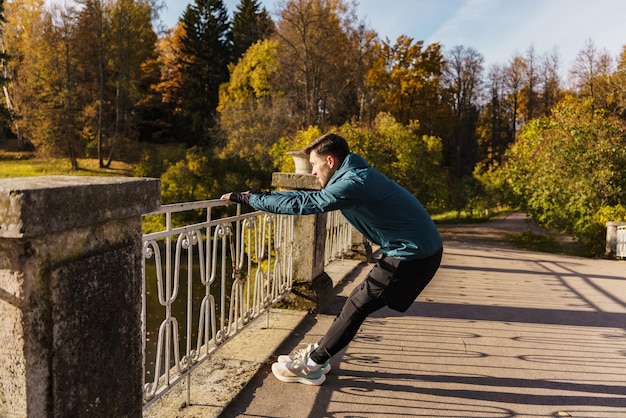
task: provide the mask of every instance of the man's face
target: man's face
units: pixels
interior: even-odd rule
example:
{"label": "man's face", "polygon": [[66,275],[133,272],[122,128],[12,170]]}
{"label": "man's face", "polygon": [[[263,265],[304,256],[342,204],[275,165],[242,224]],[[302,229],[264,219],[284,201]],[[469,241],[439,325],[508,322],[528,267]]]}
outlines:
{"label": "man's face", "polygon": [[311,151],[309,158],[310,163],[312,167],[312,174],[316,176],[323,189],[337,169],[336,161],[334,157],[329,155],[328,156],[320,155],[315,151]]}

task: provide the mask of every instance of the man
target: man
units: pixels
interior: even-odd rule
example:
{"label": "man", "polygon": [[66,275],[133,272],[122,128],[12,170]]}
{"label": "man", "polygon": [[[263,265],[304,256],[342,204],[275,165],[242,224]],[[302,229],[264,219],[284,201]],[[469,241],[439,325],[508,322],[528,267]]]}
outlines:
{"label": "man", "polygon": [[442,242],[438,231],[427,212],[416,198],[399,185],[368,165],[363,158],[351,152],[345,139],[335,134],[326,134],[311,143],[305,149],[312,167],[312,174],[316,176],[323,188],[319,191],[299,191],[260,193],[226,193],[220,199],[252,205],[255,209],[280,214],[304,215],[340,210],[346,219],[369,240],[379,245],[382,257],[365,278],[351,294],[323,338],[317,343],[309,345],[295,354],[280,356],[272,368],[273,373],[280,381],[319,385],[325,381],[325,373],[330,370],[329,359],[347,345],[353,338],[368,315],[385,306],[404,313],[430,281],[439,267],[443,251]]}

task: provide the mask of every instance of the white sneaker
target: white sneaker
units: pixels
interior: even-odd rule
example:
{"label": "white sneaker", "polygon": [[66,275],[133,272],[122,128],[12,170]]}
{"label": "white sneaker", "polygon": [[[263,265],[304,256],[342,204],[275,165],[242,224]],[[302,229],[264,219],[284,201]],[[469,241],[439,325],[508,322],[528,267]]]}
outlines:
{"label": "white sneaker", "polygon": [[322,368],[314,371],[309,370],[303,362],[298,359],[288,363],[273,363],[272,367],[272,371],[275,377],[281,381],[286,382],[296,382],[311,385],[321,385],[327,379]]}
{"label": "white sneaker", "polygon": [[[311,353],[318,347],[318,343],[310,343],[304,347],[288,355],[278,355],[277,362],[281,364],[285,364],[293,362],[298,360],[306,364],[306,362]],[[323,373],[326,374],[331,370],[331,366],[328,360],[322,366]]]}

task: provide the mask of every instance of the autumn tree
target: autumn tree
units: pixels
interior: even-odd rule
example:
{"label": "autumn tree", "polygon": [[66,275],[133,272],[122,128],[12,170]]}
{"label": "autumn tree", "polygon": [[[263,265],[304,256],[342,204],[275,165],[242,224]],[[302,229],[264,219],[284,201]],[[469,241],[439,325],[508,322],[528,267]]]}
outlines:
{"label": "autumn tree", "polygon": [[513,137],[511,139],[511,143],[513,141],[520,124],[522,100],[522,92],[524,80],[525,66],[524,60],[519,54],[515,54],[511,60],[509,65],[505,68],[505,81],[508,92],[507,97],[507,104],[511,117],[511,130]]}
{"label": "autumn tree", "polygon": [[477,125],[478,159],[482,164],[483,169],[496,166],[502,161],[505,151],[514,138],[510,121],[512,117],[508,110],[510,109],[506,106],[507,96],[506,83],[504,77],[504,68],[500,65],[492,65],[489,69],[485,83],[487,99]]}
{"label": "autumn tree", "polygon": [[474,49],[456,45],[446,56],[445,77],[444,83],[454,115],[454,129],[448,138],[444,138],[444,162],[451,170],[452,177],[456,179],[471,175],[477,160],[477,140],[475,135],[479,112],[479,99],[481,91],[483,65],[484,57]]}
{"label": "autumn tree", "polygon": [[553,106],[556,104],[562,95],[561,90],[559,72],[559,59],[556,50],[542,56],[537,54],[533,45],[531,45],[523,56],[519,55],[515,56],[512,65],[520,67],[522,79],[521,88],[519,95],[519,120],[525,123],[537,117],[548,114]]}
{"label": "autumn tree", "polygon": [[540,83],[539,74],[539,60],[533,44],[527,50],[523,62],[523,70],[524,84],[523,88],[524,102],[524,119],[527,121],[532,120],[539,112],[539,108],[538,91]]}
{"label": "autumn tree", "polygon": [[152,11],[150,3],[146,0],[117,0],[112,10],[111,17],[111,67],[110,71],[113,76],[109,82],[114,94],[113,107],[114,111],[112,129],[110,133],[112,146],[106,166],[110,164],[113,148],[126,141],[137,139],[138,135],[137,126],[139,121],[135,117],[137,103],[144,99],[148,92],[148,86],[142,83],[145,68],[144,64],[155,57],[155,44],[157,39],[152,26]]}
{"label": "autumn tree", "polygon": [[195,144],[208,145],[212,143],[212,131],[215,126],[217,109],[219,98],[219,86],[228,80],[228,66],[231,61],[232,53],[232,43],[228,13],[222,0],[197,0],[192,4],[188,5],[185,10],[181,21],[182,25],[180,59],[181,87],[179,91],[181,95],[181,115],[177,129],[184,134],[187,144]]}
{"label": "autumn tree", "polygon": [[43,53],[45,46],[41,41],[44,31],[43,23],[44,19],[43,0],[14,0],[5,4],[5,15],[7,23],[3,27],[3,39],[6,53],[11,57],[11,61],[5,61],[6,76],[11,79],[11,99],[15,114],[19,115],[20,135],[25,143],[31,144],[37,141],[33,136],[34,111],[37,110],[36,102],[33,98],[35,91],[42,91],[42,83],[36,76],[40,62],[39,58]]}
{"label": "autumn tree", "polygon": [[570,71],[570,75],[577,90],[577,93],[582,97],[590,97],[595,108],[606,108],[608,96],[608,77],[611,71],[612,59],[606,49],[598,48],[592,40],[587,40],[584,47],[579,52],[576,57],[574,64]]}
{"label": "autumn tree", "polygon": [[78,158],[81,145],[81,127],[79,121],[81,98],[80,92],[79,71],[81,54],[75,42],[78,18],[76,10],[70,7],[64,8],[53,6],[43,19],[43,29],[45,36],[41,39],[45,53],[41,58],[33,74],[39,81],[39,85],[43,90],[33,98],[37,100],[35,107],[30,109],[33,124],[32,129],[33,135],[38,141],[42,150],[53,155],[63,155],[69,158],[73,169],[78,169]]}
{"label": "autumn tree", "polygon": [[361,50],[359,31],[353,7],[343,0],[289,0],[284,5],[277,22],[277,34],[280,42],[279,57],[282,73],[281,86],[292,103],[292,113],[298,124],[304,127],[311,125],[326,126],[340,124],[359,112],[359,81],[362,77],[362,69],[360,59]]}
{"label": "autumn tree", "polygon": [[609,78],[609,86],[611,99],[607,101],[607,110],[621,119],[621,120],[626,121],[626,45],[623,46],[617,62],[617,69]]}
{"label": "autumn tree", "polygon": [[104,127],[112,125],[110,120],[105,119],[110,99],[107,95],[107,74],[110,55],[107,43],[106,34],[110,32],[110,16],[105,9],[106,5],[103,0],[79,0],[81,6],[78,16],[75,42],[80,43],[83,60],[80,65],[81,79],[80,86],[83,92],[83,114],[84,128],[83,133],[88,141],[94,141],[100,168],[104,166],[103,148],[107,135]]}
{"label": "autumn tree", "polygon": [[[17,60],[14,68],[16,100],[24,121],[24,134],[29,136],[41,151],[56,155],[61,152],[69,157],[73,166],[77,168],[77,158],[97,149],[100,165],[106,167],[110,163],[115,142],[119,145],[136,139],[135,105],[146,95],[146,87],[140,83],[143,76],[142,63],[153,56],[156,38],[151,22],[153,10],[149,0],[79,0],[71,6],[52,5],[48,10],[40,0],[22,0],[11,11],[11,21],[24,22],[13,26],[9,38]],[[105,145],[109,154],[105,164],[102,152]]]}
{"label": "autumn tree", "polygon": [[233,38],[233,61],[235,62],[254,44],[259,40],[266,39],[273,33],[275,26],[265,7],[261,8],[259,4],[258,0],[241,0],[233,14],[233,18],[231,23]]}
{"label": "autumn tree", "polygon": [[176,127],[182,124],[182,99],[183,77],[182,68],[183,64],[182,43],[184,31],[183,23],[179,22],[158,39],[156,45],[156,57],[151,61],[144,62],[144,68],[149,71],[146,75],[154,78],[150,84],[150,93],[140,105],[142,114],[146,116],[142,119],[143,129],[140,136],[141,140],[159,143],[172,141],[176,135]]}
{"label": "autumn tree", "polygon": [[0,85],[2,86],[5,103],[0,103],[0,126],[2,126],[0,134],[0,140],[4,139],[12,129],[13,125],[13,116],[11,101],[9,96],[8,85],[10,81],[8,67],[8,62],[10,58],[5,49],[3,37],[4,26],[6,22],[4,15],[4,0],[0,0],[0,65]]}
{"label": "autumn tree", "polygon": [[479,160],[483,162],[483,169],[501,161],[505,150],[515,139],[517,133],[522,125],[537,117],[549,115],[551,110],[561,98],[563,93],[560,82],[559,71],[559,58],[556,49],[542,56],[538,56],[532,45],[523,56],[515,53],[508,66],[495,65],[491,66],[486,79],[485,102],[477,129],[479,146]]}
{"label": "autumn tree", "polygon": [[563,90],[561,85],[561,81],[559,73],[560,65],[560,60],[556,48],[545,54],[540,64],[540,69],[542,82],[541,84],[542,88],[540,100],[542,104],[541,109],[541,115],[547,115],[556,104],[560,101],[563,96]]}
{"label": "autumn tree", "polygon": [[401,123],[408,124],[412,121],[419,121],[421,131],[433,135],[441,135],[442,124],[438,122],[445,117],[441,107],[446,105],[442,101],[441,79],[443,68],[443,58],[440,45],[436,43],[424,47],[424,41],[415,41],[411,38],[406,36],[400,36],[393,45],[388,40],[375,43],[372,62],[368,72],[366,82],[368,94],[366,109],[370,117],[375,116],[382,111],[388,111]]}

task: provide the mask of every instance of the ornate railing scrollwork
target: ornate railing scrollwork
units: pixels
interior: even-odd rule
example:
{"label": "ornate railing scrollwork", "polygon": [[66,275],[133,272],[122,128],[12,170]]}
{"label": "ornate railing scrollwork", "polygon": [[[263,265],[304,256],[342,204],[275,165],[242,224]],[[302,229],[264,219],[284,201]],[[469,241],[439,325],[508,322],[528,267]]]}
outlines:
{"label": "ornate railing scrollwork", "polygon": [[[142,260],[144,279],[143,315],[144,333],[144,367],[149,378],[144,385],[144,399],[146,405],[156,400],[170,387],[192,372],[196,364],[206,359],[223,343],[285,296],[292,287],[291,266],[293,246],[293,217],[273,215],[261,212],[241,214],[220,219],[211,219],[211,208],[226,205],[221,201],[205,201],[186,204],[166,205],[152,215],[165,217],[165,230],[144,235]],[[205,209],[207,213],[206,221],[180,227],[172,227],[172,214]]]}

